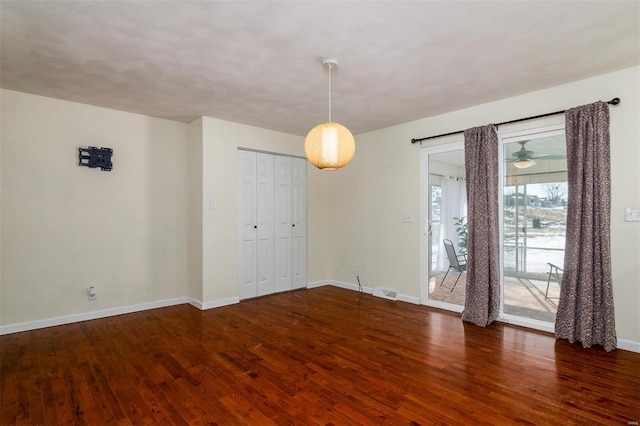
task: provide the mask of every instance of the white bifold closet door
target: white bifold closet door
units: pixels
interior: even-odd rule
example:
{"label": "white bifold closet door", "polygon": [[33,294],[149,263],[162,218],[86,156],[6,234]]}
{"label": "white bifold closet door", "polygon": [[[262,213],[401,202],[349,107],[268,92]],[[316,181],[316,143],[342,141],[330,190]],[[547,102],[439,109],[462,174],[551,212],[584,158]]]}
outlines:
{"label": "white bifold closet door", "polygon": [[291,256],[292,268],[292,290],[306,287],[306,254],[307,241],[306,182],[306,167],[307,163],[306,159],[296,158],[291,158],[291,182],[292,194],[291,198],[292,224],[292,252]]}
{"label": "white bifold closet door", "polygon": [[291,263],[292,263],[291,249],[292,245],[291,238],[292,234],[291,187],[291,158],[278,156],[275,160],[275,288],[277,292],[284,291],[291,289],[292,281]]}
{"label": "white bifold closet door", "polygon": [[246,151],[238,151],[239,159],[239,257],[240,261],[239,274],[239,295],[240,299],[274,293],[274,211],[273,186],[274,159],[272,155]]}
{"label": "white bifold closet door", "polygon": [[282,156],[275,156],[275,288],[276,292],[302,288],[306,285],[306,160],[302,159]]}
{"label": "white bifold closet door", "polygon": [[304,287],[306,283],[306,160],[284,156],[238,150],[239,192],[239,298],[244,299]]}

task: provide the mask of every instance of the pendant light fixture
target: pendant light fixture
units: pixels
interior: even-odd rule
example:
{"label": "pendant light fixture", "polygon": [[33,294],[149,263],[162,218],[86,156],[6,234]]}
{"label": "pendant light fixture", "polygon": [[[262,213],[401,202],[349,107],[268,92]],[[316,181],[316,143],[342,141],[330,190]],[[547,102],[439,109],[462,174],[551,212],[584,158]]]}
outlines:
{"label": "pendant light fixture", "polygon": [[522,159],[514,162],[514,166],[520,169],[524,169],[536,165],[535,161],[531,159]]}
{"label": "pendant light fixture", "polygon": [[354,138],[350,131],[344,126],[338,123],[331,121],[331,70],[337,66],[337,61],[334,59],[325,59],[322,63],[329,71],[329,120],[316,126],[310,130],[305,139],[305,153],[308,161],[320,170],[337,170],[347,165],[353,159],[355,152],[355,143]]}

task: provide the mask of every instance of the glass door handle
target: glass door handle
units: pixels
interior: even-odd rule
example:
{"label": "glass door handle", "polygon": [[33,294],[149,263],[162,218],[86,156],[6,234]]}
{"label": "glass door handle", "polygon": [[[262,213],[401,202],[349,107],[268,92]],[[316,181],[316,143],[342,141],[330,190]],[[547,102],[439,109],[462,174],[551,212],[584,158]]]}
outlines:
{"label": "glass door handle", "polygon": [[430,220],[426,219],[425,220],[425,230],[424,234],[427,235],[432,236],[432,225]]}

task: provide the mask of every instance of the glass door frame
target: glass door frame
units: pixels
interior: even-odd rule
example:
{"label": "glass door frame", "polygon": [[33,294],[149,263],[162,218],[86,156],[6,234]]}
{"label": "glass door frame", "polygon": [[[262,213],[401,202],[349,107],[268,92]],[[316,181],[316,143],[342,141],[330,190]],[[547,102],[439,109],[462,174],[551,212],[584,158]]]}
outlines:
{"label": "glass door frame", "polygon": [[499,146],[499,204],[500,264],[500,308],[498,320],[503,322],[549,332],[554,332],[554,324],[534,319],[522,317],[510,314],[504,312],[505,299],[504,246],[504,183],[505,181],[504,152],[506,144],[517,142],[525,140],[529,140],[565,134],[565,123],[559,124],[536,127],[525,130],[515,131],[502,133],[498,132]]}
{"label": "glass door frame", "polygon": [[[524,128],[520,126],[509,126],[509,130],[505,132],[498,131],[499,147],[499,203],[500,273],[500,308],[498,321],[548,332],[554,333],[554,325],[547,322],[512,315],[504,313],[504,249],[503,245],[504,233],[503,227],[504,215],[504,188],[505,170],[503,166],[505,144],[535,138],[565,134],[565,128],[564,119],[559,124],[557,118],[550,118],[537,126]],[[464,306],[441,302],[429,299],[429,275],[431,260],[430,254],[429,219],[431,199],[427,196],[430,194],[429,181],[429,155],[458,150],[464,150],[464,142],[461,135],[456,140],[438,145],[420,147],[420,217],[422,221],[420,228],[420,269],[419,273],[420,285],[420,303],[424,305],[456,312],[462,312]],[[528,127],[533,123],[527,123]]]}
{"label": "glass door frame", "polygon": [[456,312],[462,312],[463,306],[429,299],[429,285],[431,262],[430,212],[431,208],[429,173],[429,155],[453,151],[464,150],[464,142],[461,135],[455,141],[438,145],[428,146],[424,146],[420,148],[420,214],[421,221],[420,232],[420,271],[419,275],[420,283],[420,303],[424,305]]}

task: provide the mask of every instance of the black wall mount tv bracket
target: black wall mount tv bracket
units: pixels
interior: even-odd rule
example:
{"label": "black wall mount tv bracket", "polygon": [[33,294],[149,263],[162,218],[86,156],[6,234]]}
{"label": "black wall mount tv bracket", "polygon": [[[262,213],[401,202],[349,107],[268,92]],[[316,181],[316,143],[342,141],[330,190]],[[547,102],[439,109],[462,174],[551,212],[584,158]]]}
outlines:
{"label": "black wall mount tv bracket", "polygon": [[112,171],[112,163],[111,158],[114,151],[110,148],[99,148],[90,146],[87,148],[78,148],[79,152],[79,166],[83,166],[93,168],[99,168],[103,171]]}

